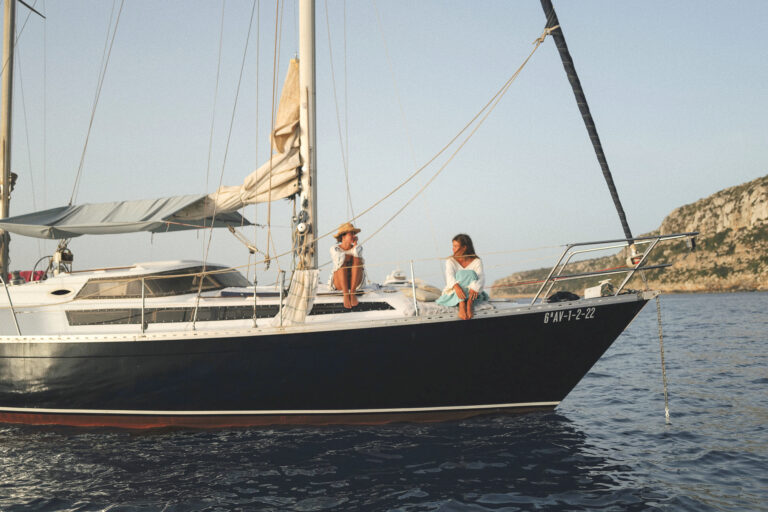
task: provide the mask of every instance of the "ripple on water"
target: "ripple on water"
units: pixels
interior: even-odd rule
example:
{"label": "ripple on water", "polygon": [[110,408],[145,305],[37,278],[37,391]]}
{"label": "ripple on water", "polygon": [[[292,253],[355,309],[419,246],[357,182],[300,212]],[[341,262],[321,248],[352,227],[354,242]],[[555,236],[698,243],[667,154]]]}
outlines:
{"label": "ripple on water", "polygon": [[[768,365],[768,322],[754,322],[768,310],[768,293],[662,297],[671,425],[665,423],[655,308],[646,308],[555,413],[483,417],[447,423],[369,427],[325,427],[139,432],[0,426],[0,510],[267,510],[400,510],[405,511],[538,510],[768,510],[768,397],[765,370]],[[749,312],[748,318],[723,320],[723,303],[729,301],[730,316]]]}

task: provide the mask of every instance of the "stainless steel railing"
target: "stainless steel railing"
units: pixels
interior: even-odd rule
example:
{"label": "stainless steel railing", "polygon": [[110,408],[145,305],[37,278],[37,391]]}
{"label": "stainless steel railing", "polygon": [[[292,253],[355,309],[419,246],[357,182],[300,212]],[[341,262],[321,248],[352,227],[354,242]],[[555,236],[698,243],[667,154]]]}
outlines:
{"label": "stainless steel railing", "polygon": [[619,294],[637,271],[644,271],[668,267],[672,264],[644,265],[649,255],[659,242],[677,239],[694,238],[700,233],[697,232],[639,237],[634,239],[634,246],[647,246],[643,252],[635,256],[631,266],[626,268],[605,270],[564,275],[563,272],[574,256],[584,253],[624,248],[630,245],[628,241],[621,239],[574,243],[567,245],[545,279],[541,284],[531,303],[534,304],[542,294],[543,289],[547,288],[545,296],[549,294],[555,282],[576,279],[581,279],[594,276],[627,273],[626,277],[615,291],[615,295]]}

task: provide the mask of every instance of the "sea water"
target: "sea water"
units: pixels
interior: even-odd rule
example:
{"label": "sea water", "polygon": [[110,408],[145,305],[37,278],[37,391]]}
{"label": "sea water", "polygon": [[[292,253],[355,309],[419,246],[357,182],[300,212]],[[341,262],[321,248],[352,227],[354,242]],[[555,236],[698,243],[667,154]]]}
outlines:
{"label": "sea water", "polygon": [[445,423],[350,427],[261,428],[208,431],[183,430],[135,432],[117,430],[0,426],[0,510],[301,510],[479,511],[484,510],[768,510],[768,294],[762,293],[662,296],[661,305],[671,421],[665,419],[656,307],[653,300],[555,412],[512,416],[491,416]]}

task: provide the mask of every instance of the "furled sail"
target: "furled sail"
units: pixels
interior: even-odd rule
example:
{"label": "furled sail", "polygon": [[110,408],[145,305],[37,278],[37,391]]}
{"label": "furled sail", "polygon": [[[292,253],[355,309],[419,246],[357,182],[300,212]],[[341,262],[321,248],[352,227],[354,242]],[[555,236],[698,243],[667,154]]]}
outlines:
{"label": "furled sail", "polygon": [[300,105],[298,60],[293,59],[290,63],[276,117],[274,130],[271,135],[273,153],[268,161],[245,178],[242,185],[220,187],[218,191],[211,194],[178,196],[155,199],[65,206],[3,219],[0,223],[0,229],[26,236],[56,239],[70,238],[86,234],[112,234],[144,231],[161,232],[210,227],[225,227],[229,225],[250,225],[237,211],[246,205],[277,200],[292,196],[299,191],[300,145],[299,111]]}
{"label": "furled sail", "polygon": [[222,186],[215,192],[209,195],[205,201],[194,205],[177,215],[182,218],[201,218],[239,210],[246,205],[271,201],[290,197],[299,191],[299,169],[301,165],[300,153],[299,120],[300,101],[298,60],[292,58],[285,80],[276,116],[274,129],[271,135],[273,153],[268,161],[246,177],[242,185],[236,186]]}

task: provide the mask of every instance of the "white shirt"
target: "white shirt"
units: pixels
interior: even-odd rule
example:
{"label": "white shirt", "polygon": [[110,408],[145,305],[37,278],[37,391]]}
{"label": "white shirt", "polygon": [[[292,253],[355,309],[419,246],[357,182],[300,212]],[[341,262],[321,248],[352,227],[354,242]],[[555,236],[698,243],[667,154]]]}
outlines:
{"label": "white shirt", "polygon": [[482,262],[479,257],[474,258],[470,264],[464,267],[453,257],[451,257],[446,260],[445,268],[446,286],[444,293],[449,293],[453,291],[453,287],[457,282],[455,275],[460,270],[473,270],[478,276],[476,280],[469,284],[469,288],[475,291],[479,294],[483,291],[485,280]]}
{"label": "white shirt", "polygon": [[341,248],[340,245],[334,245],[330,247],[330,252],[333,265],[332,273],[335,272],[343,266],[346,256],[350,256],[362,259],[362,251],[363,249],[361,245],[357,245],[346,251]]}

